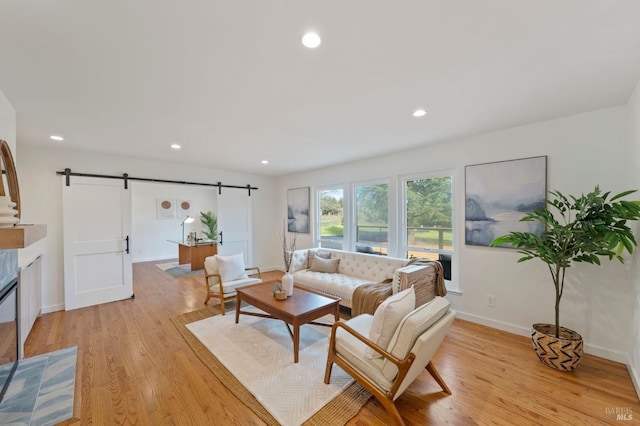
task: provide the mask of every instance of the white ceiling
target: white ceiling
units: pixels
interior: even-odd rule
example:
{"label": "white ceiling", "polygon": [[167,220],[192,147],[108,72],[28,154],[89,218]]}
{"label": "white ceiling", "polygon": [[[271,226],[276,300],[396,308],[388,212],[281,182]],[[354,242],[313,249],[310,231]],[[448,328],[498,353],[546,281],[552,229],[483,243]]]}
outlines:
{"label": "white ceiling", "polygon": [[[141,158],[182,163],[271,175],[279,175],[392,152],[478,133],[555,118],[626,103],[640,76],[640,0],[426,0],[404,1],[162,0],[57,1],[1,0],[0,5],[0,89],[17,110],[18,144],[53,144],[48,135],[64,135],[63,147]],[[324,39],[319,49],[308,50],[299,43],[303,32],[315,28]],[[429,112],[419,120],[410,114],[420,106]],[[178,153],[168,147],[174,142],[184,146]]]}

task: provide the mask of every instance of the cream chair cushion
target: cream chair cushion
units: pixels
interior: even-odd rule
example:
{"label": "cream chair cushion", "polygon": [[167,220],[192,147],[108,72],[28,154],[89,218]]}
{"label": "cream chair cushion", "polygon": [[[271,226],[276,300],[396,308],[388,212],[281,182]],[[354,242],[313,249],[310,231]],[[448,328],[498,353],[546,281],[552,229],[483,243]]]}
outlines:
{"label": "cream chair cushion", "polygon": [[[431,301],[419,307],[402,319],[394,334],[388,346],[387,351],[398,358],[403,359],[409,354],[419,336],[429,329],[449,311],[450,303],[447,299],[437,296]],[[393,380],[398,372],[397,367],[392,363],[385,359],[383,367],[383,374],[387,380]]]}
{"label": "cream chair cushion", "polygon": [[[449,301],[442,297],[437,297],[430,302],[415,309],[403,318],[392,338],[388,351],[399,358],[404,359],[414,347],[418,339],[424,339],[432,348],[419,347],[421,351],[427,351],[428,359],[417,369],[422,370],[439,345],[455,314],[451,312],[450,319],[440,326],[433,326],[448,313],[450,305]],[[382,390],[389,391],[398,372],[397,367],[392,363],[382,358],[369,359],[368,354],[369,347],[342,328],[338,328],[336,336],[336,352],[364,375],[368,377]],[[369,314],[361,314],[345,322],[347,325],[362,335],[366,337],[373,324],[373,316]],[[433,339],[433,334],[439,334],[438,339]],[[430,333],[431,329],[435,333]]]}
{"label": "cream chair cushion", "polygon": [[[376,310],[374,314],[371,327],[368,334],[369,339],[386,350],[399,325],[405,316],[415,309],[415,292],[413,287],[408,288],[386,299]],[[382,358],[382,355],[368,347],[367,352],[368,358]]]}
{"label": "cream chair cushion", "polygon": [[[204,266],[205,270],[207,274],[219,274],[218,266],[216,258],[218,256],[217,255],[205,257]],[[210,286],[219,283],[218,276],[208,277],[208,281]]]}
{"label": "cream chair cushion", "polygon": [[[248,285],[260,283],[263,281],[258,278],[252,278],[248,277],[243,264],[243,273],[246,278],[242,278],[230,281],[224,281],[223,290],[223,296],[231,296],[235,294],[235,289],[241,287]],[[216,255],[205,258],[204,266],[207,274],[219,274],[222,276],[219,266],[218,260],[223,255]],[[210,276],[208,279],[208,283],[210,288],[210,292],[215,293],[220,293],[220,284],[218,276]]]}
{"label": "cream chair cushion", "polygon": [[[336,351],[352,365],[366,376],[372,378],[382,389],[389,390],[393,382],[386,379],[382,373],[383,359],[379,358],[369,359],[368,354],[369,347],[365,344],[343,329],[338,327],[336,337]],[[361,314],[345,322],[347,325],[365,337],[368,335],[373,320],[373,316],[369,314]]]}
{"label": "cream chair cushion", "polygon": [[242,253],[237,254],[227,255],[215,255],[216,259],[217,265],[222,281],[226,283],[227,282],[249,278],[245,271],[244,258]]}
{"label": "cream chair cushion", "polygon": [[344,323],[340,322],[333,325],[329,346],[324,382],[330,384],[332,365],[336,364],[373,394],[392,418],[394,424],[404,425],[403,421],[394,402],[426,369],[448,395],[452,393],[438,373],[431,361],[443,340],[456,315],[454,311],[449,310],[449,302],[439,296],[432,301],[413,310],[403,318],[383,358],[369,359],[366,355],[366,348],[374,344],[364,336],[373,325],[373,316],[366,314],[359,315]]}

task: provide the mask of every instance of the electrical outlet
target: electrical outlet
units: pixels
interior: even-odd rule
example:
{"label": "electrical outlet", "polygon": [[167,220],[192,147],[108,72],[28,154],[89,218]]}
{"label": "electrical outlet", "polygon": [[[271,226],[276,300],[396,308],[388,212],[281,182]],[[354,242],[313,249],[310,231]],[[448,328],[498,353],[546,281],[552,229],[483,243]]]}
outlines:
{"label": "electrical outlet", "polygon": [[495,307],[495,297],[492,295],[487,295],[486,298],[486,305],[490,307]]}

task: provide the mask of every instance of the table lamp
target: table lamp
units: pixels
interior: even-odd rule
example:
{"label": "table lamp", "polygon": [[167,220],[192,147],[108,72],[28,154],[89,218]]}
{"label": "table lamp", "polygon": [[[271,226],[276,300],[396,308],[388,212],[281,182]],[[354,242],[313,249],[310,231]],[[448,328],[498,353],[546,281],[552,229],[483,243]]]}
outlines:
{"label": "table lamp", "polygon": [[186,216],[184,220],[183,220],[181,224],[182,228],[182,240],[183,244],[185,242],[184,235],[184,224],[187,223],[192,223],[194,220],[195,219],[189,216]]}

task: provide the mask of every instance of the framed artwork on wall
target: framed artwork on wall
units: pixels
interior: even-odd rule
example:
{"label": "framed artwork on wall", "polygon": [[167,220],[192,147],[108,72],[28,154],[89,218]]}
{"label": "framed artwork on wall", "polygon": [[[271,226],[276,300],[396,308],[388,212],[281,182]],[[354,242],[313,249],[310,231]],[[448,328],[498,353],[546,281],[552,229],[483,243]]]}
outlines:
{"label": "framed artwork on wall", "polygon": [[310,233],[310,227],[309,223],[310,219],[309,215],[310,207],[310,188],[308,187],[289,189],[287,195],[287,204],[288,216],[287,220],[289,232],[306,233]]}
{"label": "framed artwork on wall", "polygon": [[465,166],[465,241],[466,245],[489,246],[496,237],[512,232],[531,232],[541,235],[545,229],[533,222],[519,222],[523,216],[536,210],[545,208],[546,188],[546,156],[528,158]]}
{"label": "framed artwork on wall", "polygon": [[175,200],[171,199],[161,198],[157,198],[156,203],[156,207],[157,219],[175,219],[176,215]]}
{"label": "framed artwork on wall", "polygon": [[178,213],[177,214],[178,219],[183,219],[187,216],[189,216],[193,217],[192,210],[192,204],[193,204],[191,200],[176,200],[176,208]]}

